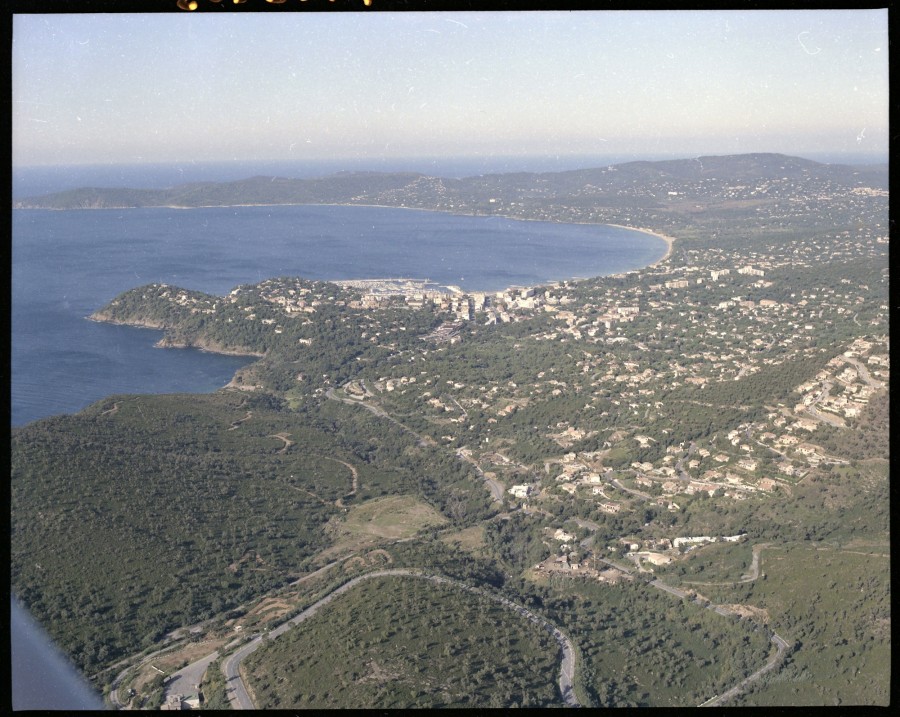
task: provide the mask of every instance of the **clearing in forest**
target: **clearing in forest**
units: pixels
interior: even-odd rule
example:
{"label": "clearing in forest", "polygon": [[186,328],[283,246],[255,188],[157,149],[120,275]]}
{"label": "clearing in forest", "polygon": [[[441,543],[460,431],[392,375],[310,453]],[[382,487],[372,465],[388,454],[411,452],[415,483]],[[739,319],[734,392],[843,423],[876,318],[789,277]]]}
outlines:
{"label": "clearing in forest", "polygon": [[357,547],[382,540],[395,540],[410,537],[427,527],[446,523],[447,519],[431,506],[410,495],[398,495],[371,500],[351,508],[343,519],[331,519],[327,529],[332,532],[341,548]]}

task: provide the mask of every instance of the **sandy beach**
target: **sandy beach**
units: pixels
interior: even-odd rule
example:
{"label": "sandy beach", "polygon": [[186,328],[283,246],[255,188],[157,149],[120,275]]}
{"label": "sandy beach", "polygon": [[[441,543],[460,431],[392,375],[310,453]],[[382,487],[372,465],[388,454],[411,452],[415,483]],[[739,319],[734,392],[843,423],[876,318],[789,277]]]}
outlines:
{"label": "sandy beach", "polygon": [[671,256],[675,239],[666,235],[661,234],[652,230],[640,227],[633,227],[611,223],[606,225],[629,230],[641,232],[658,238],[667,243],[667,250],[663,257],[648,266],[647,268],[655,266],[665,261]]}

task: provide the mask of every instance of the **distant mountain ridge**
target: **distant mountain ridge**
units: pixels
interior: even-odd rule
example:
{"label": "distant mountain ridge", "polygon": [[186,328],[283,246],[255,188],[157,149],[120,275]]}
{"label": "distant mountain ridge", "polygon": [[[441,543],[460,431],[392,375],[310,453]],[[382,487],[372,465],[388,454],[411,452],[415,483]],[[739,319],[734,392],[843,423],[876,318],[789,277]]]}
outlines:
{"label": "distant mountain ridge", "polygon": [[[187,208],[248,205],[337,204],[379,204],[468,211],[485,202],[548,201],[584,200],[584,196],[614,196],[645,204],[672,191],[681,182],[687,191],[715,194],[715,186],[704,188],[703,182],[758,182],[796,180],[832,184],[843,188],[864,187],[888,189],[888,167],[881,165],[868,168],[826,164],[782,154],[758,153],[656,161],[636,161],[599,168],[543,173],[488,174],[459,179],[434,177],[412,172],[342,172],[315,179],[295,179],[271,176],[257,176],[230,182],[194,182],[165,189],[82,188],[20,200],[13,205],[17,208],[65,209],[165,207]],[[663,184],[669,189],[659,193]]]}

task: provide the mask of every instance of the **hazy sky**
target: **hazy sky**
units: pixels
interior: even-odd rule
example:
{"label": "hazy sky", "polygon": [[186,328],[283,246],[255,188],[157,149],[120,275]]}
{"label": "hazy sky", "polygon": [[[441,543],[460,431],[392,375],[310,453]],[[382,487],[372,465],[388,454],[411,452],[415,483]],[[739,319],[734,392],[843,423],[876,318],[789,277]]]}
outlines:
{"label": "hazy sky", "polygon": [[676,156],[763,151],[792,153],[886,153],[888,144],[888,38],[886,10],[812,11],[713,11],[427,13],[224,13],[16,15],[13,24],[13,165],[251,160],[312,160],[364,157],[620,154],[671,154]]}

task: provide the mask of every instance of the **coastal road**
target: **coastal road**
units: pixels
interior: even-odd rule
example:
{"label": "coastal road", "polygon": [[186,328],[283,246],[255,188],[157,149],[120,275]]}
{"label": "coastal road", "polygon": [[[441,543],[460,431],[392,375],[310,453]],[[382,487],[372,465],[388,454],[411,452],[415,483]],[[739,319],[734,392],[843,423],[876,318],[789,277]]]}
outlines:
{"label": "coastal road", "polygon": [[[273,639],[315,614],[323,607],[364,580],[386,576],[402,576],[429,580],[433,582],[451,585],[486,597],[502,604],[550,632],[560,647],[562,654],[559,682],[561,694],[566,705],[574,707],[581,706],[574,692],[575,652],[573,643],[558,627],[524,607],[504,597],[447,577],[424,573],[418,570],[402,568],[375,571],[352,579],[269,633],[269,639]],[[256,635],[249,642],[223,662],[223,672],[225,676],[228,696],[234,709],[256,709],[247,691],[239,672],[241,661],[263,644],[262,635]]]}

